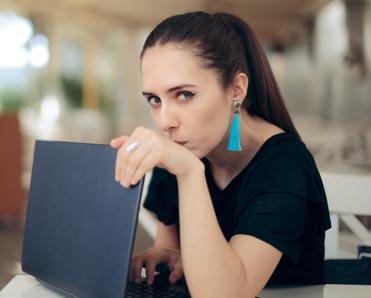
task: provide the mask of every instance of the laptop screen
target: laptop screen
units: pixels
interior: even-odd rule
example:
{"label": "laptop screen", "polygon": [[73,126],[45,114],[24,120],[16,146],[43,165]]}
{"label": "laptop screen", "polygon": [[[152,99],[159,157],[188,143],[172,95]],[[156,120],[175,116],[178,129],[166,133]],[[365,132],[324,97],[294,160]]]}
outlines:
{"label": "laptop screen", "polygon": [[142,188],[143,180],[136,187],[125,188],[115,181],[114,174],[116,151],[107,145],[103,145],[50,141],[36,141],[24,236],[22,263],[23,270],[44,282],[72,296],[85,297],[123,297],[124,293],[135,232]]}

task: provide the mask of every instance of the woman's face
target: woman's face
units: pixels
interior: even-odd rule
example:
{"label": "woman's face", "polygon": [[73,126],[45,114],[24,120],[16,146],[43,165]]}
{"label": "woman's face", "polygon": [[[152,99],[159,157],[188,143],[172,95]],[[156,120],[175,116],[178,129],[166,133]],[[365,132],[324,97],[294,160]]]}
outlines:
{"label": "woman's face", "polygon": [[217,74],[215,70],[205,68],[189,47],[172,44],[158,45],[146,50],[142,60],[141,69],[142,74],[143,94],[151,107],[151,114],[155,123],[162,132],[172,140],[182,145],[193,152],[197,157],[202,158],[207,155],[227,138],[229,125],[232,114],[232,98],[220,85]]}

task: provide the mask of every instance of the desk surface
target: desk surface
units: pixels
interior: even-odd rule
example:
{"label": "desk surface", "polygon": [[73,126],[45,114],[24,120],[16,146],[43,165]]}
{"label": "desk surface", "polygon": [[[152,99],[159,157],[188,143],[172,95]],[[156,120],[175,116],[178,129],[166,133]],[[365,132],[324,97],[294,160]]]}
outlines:
{"label": "desk surface", "polygon": [[[296,297],[305,298],[371,298],[371,286],[355,285],[319,285],[317,286],[303,286],[272,288],[267,288],[262,291],[259,296],[261,298],[298,298]],[[53,291],[43,285],[30,275],[16,275],[0,292],[0,298],[60,298],[65,297],[60,294]]]}

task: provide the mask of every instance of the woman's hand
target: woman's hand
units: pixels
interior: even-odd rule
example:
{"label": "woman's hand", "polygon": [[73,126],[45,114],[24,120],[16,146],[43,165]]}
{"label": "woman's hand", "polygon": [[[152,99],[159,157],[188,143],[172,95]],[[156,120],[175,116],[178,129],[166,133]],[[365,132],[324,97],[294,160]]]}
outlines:
{"label": "woman's hand", "polygon": [[156,266],[161,263],[165,263],[168,267],[170,271],[169,279],[169,283],[174,284],[184,276],[180,252],[178,249],[157,247],[151,247],[143,252],[136,254],[132,257],[130,268],[129,276],[129,280],[139,283],[141,279],[141,271],[144,264],[146,268],[146,272],[147,284],[153,284],[155,271]]}
{"label": "woman's hand", "polygon": [[146,173],[157,166],[165,169],[176,176],[182,176],[187,174],[193,168],[203,166],[202,162],[190,151],[182,146],[164,137],[150,129],[139,127],[134,130],[131,136],[122,136],[112,140],[110,145],[114,148],[118,149],[116,161],[115,178],[118,181],[125,187],[136,184]]}

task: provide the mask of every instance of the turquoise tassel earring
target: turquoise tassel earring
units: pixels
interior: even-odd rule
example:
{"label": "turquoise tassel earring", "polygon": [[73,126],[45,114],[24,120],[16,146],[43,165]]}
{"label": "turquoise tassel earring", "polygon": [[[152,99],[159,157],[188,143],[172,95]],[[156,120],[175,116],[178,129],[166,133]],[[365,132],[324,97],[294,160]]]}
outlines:
{"label": "turquoise tassel earring", "polygon": [[241,103],[237,100],[236,99],[233,103],[234,111],[233,122],[232,122],[230,134],[228,147],[228,151],[241,151],[240,138],[240,109]]}

